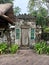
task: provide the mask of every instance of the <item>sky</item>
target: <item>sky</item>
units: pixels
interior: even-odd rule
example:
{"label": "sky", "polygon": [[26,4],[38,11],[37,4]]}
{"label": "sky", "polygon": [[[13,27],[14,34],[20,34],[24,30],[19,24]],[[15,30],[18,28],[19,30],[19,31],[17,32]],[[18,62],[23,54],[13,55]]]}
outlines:
{"label": "sky", "polygon": [[28,8],[27,10],[28,1],[30,0],[14,0],[14,8],[15,6],[19,6],[20,9],[21,7],[21,14],[28,13]]}

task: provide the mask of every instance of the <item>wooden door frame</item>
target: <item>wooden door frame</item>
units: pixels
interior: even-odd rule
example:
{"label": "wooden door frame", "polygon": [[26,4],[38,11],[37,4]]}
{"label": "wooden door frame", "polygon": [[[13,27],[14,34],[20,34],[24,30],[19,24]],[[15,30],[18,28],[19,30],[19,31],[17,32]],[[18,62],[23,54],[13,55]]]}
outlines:
{"label": "wooden door frame", "polygon": [[22,30],[25,29],[30,29],[28,28],[21,28],[21,46],[29,46],[29,33],[28,36],[28,44],[27,45],[23,45],[22,40]]}

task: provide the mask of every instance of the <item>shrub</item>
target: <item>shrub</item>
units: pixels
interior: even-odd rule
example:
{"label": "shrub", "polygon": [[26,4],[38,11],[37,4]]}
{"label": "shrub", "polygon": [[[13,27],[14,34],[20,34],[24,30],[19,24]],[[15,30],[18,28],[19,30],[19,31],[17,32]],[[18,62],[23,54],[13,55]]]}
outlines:
{"label": "shrub", "polygon": [[44,28],[44,32],[49,32],[49,27],[45,27],[47,28]]}
{"label": "shrub", "polygon": [[47,46],[46,51],[47,54],[49,54],[49,46]]}
{"label": "shrub", "polygon": [[3,42],[4,43],[0,43],[0,54],[5,53],[16,53],[17,49],[18,51],[19,46],[15,44],[12,44],[9,48],[7,44]]}
{"label": "shrub", "polygon": [[16,53],[17,49],[18,51],[19,46],[15,44],[12,44],[10,48],[10,52],[13,54]]}
{"label": "shrub", "polygon": [[46,42],[38,42],[40,43],[36,43],[34,46],[34,48],[38,54],[46,53],[46,49],[47,47]]}
{"label": "shrub", "polygon": [[0,52],[1,54],[6,51],[7,47],[7,44],[5,43],[0,43]]}

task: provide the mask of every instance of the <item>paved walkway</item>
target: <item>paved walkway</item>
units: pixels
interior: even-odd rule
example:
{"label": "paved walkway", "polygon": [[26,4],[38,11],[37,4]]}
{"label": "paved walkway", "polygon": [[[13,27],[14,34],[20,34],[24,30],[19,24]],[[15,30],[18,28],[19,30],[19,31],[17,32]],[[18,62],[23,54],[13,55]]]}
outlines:
{"label": "paved walkway", "polygon": [[28,49],[26,50],[18,50],[20,51],[15,54],[9,55],[11,54],[5,55],[0,55],[0,65],[49,65],[49,56],[45,55],[39,55],[33,52],[32,50]]}

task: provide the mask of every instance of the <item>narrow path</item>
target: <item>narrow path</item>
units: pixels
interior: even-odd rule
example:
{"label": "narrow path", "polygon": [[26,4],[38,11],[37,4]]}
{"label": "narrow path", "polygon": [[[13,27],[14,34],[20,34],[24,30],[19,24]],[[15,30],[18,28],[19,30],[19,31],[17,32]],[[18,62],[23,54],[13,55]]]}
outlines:
{"label": "narrow path", "polygon": [[15,54],[2,55],[0,55],[0,65],[49,65],[49,56],[45,55],[39,55],[33,52],[33,50],[29,49],[26,50],[25,48],[24,50],[20,50]]}

